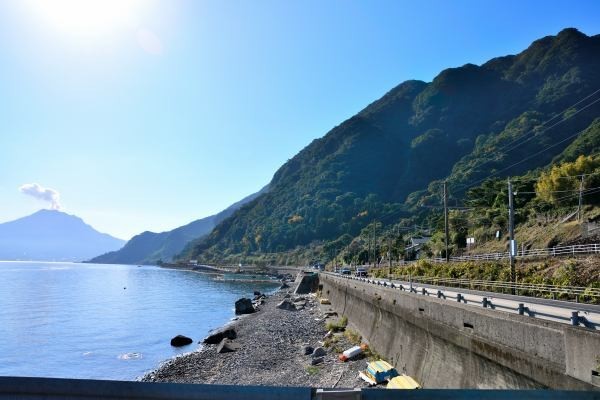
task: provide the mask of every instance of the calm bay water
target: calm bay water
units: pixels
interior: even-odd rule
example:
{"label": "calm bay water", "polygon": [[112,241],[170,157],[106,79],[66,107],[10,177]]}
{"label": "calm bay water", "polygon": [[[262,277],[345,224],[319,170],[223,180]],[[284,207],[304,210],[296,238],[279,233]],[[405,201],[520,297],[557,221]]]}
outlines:
{"label": "calm bay water", "polygon": [[[195,350],[200,340],[212,329],[221,326],[234,316],[234,301],[243,296],[250,297],[253,291],[269,292],[277,288],[272,284],[215,281],[208,275],[148,266],[139,267],[135,266],[63,263],[0,262],[0,376],[34,376],[131,380],[158,366],[160,362],[179,354]],[[170,346],[170,339],[179,333],[193,338],[196,343],[177,349]]]}

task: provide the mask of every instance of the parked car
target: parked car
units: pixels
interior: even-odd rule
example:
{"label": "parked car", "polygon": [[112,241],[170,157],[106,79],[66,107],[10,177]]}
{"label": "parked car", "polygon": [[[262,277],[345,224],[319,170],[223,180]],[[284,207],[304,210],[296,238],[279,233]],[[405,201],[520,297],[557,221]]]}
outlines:
{"label": "parked car", "polygon": [[360,277],[367,277],[368,273],[366,268],[358,267],[355,272],[355,276]]}
{"label": "parked car", "polygon": [[351,275],[351,270],[348,268],[344,268],[341,270],[341,274],[344,275]]}

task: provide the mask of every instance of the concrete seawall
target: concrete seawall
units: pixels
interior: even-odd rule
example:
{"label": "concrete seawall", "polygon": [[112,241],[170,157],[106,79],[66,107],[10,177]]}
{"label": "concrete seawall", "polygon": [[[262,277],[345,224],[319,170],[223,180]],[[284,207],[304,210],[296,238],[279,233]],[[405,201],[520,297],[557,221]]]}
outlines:
{"label": "concrete seawall", "polygon": [[415,377],[425,388],[513,388],[600,389],[594,384],[599,376],[592,376],[592,371],[597,370],[600,356],[600,333],[583,328],[470,306],[369,284],[326,274],[319,274],[324,296],[329,298],[339,315],[346,315],[375,350],[394,364],[398,370]]}

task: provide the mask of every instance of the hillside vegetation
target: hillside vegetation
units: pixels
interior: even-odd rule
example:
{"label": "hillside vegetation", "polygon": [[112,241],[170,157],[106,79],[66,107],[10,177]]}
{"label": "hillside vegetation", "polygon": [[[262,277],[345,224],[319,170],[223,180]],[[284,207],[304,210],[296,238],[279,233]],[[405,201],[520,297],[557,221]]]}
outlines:
{"label": "hillside vegetation", "polygon": [[[397,253],[406,227],[425,226],[425,234],[440,230],[441,181],[448,180],[451,205],[489,208],[482,216],[492,223],[489,230],[506,226],[506,176],[536,177],[554,163],[577,160],[580,155],[589,155],[598,151],[598,121],[600,78],[600,35],[588,36],[574,29],[565,29],[558,34],[537,40],[521,53],[493,59],[480,66],[470,64],[442,71],[432,82],[408,81],[399,85],[356,115],[335,127],[322,138],[314,141],[281,167],[272,178],[269,192],[248,203],[219,224],[210,234],[189,244],[181,255],[181,259],[196,258],[208,262],[282,261],[302,257],[326,257],[340,253],[356,258],[369,251],[370,237],[374,231],[391,236],[376,249],[384,255],[386,246]],[[525,222],[530,214],[521,207],[536,197],[535,181],[524,180],[514,183],[518,191],[531,193],[527,196],[517,196],[518,222]],[[469,215],[453,210],[452,225],[458,227]],[[538,210],[552,201],[534,205]],[[454,239],[458,250],[462,236]]]}
{"label": "hillside vegetation", "polygon": [[109,264],[154,264],[171,261],[173,257],[180,253],[189,242],[209,234],[216,225],[231,215],[243,205],[253,200],[268,190],[268,185],[260,191],[248,196],[216,214],[196,220],[190,223],[172,230],[158,233],[147,231],[132,237],[122,248],[92,258],[89,262]]}

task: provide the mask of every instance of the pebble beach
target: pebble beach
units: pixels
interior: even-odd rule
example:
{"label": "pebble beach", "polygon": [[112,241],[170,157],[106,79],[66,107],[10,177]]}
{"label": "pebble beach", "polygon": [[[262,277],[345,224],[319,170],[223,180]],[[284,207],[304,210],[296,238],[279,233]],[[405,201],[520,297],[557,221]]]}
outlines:
{"label": "pebble beach", "polygon": [[[325,340],[328,333],[326,323],[338,319],[330,305],[321,305],[314,294],[300,295],[293,295],[294,283],[291,288],[283,289],[268,297],[264,298],[255,313],[243,315],[226,326],[236,331],[236,337],[230,342],[235,343],[236,351],[219,353],[217,344],[204,344],[196,351],[171,359],[143,377],[141,381],[214,384],[329,387],[346,388],[365,387],[366,383],[358,377],[358,371],[365,368],[366,359],[361,358],[344,362],[339,360],[339,350],[354,346],[343,333],[329,334],[335,344]],[[285,300],[298,306],[291,310],[276,307]],[[307,346],[325,353],[317,357],[313,354],[307,354]]]}

